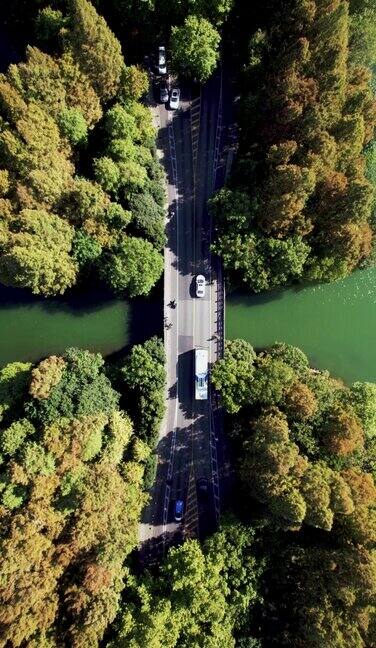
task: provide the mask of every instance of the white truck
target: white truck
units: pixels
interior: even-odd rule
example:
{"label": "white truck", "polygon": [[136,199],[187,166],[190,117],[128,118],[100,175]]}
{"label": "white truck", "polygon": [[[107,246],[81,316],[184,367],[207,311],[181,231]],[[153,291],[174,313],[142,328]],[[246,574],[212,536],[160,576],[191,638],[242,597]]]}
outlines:
{"label": "white truck", "polygon": [[208,397],[208,349],[199,348],[195,350],[195,400],[206,400]]}

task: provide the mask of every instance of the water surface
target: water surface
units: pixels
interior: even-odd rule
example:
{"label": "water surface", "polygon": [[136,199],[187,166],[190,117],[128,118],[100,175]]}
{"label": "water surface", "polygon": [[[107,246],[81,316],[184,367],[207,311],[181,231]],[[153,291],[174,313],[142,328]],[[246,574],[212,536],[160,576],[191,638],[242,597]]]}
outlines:
{"label": "water surface", "polygon": [[138,299],[130,301],[112,296],[102,290],[95,290],[81,294],[77,292],[66,297],[47,299],[31,296],[28,291],[9,288],[0,285],[0,365],[17,360],[28,360],[35,361],[52,354],[62,353],[68,346],[76,346],[108,355],[118,351],[131,344],[143,341],[152,335],[157,333],[161,318],[160,307],[156,299]]}
{"label": "water surface", "polygon": [[332,374],[342,378],[349,383],[355,380],[366,380],[376,382],[376,267],[356,272],[348,278],[334,283],[275,292],[264,295],[246,296],[238,293],[228,296],[226,303],[226,337],[232,339],[238,337],[246,339],[257,348],[266,347],[277,341],[284,341],[302,348],[309,357],[311,364],[321,369],[328,369]]}

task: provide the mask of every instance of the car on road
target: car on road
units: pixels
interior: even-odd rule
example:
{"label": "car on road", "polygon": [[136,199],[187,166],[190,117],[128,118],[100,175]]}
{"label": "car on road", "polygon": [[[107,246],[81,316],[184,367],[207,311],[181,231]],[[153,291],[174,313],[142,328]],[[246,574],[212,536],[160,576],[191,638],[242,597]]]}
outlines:
{"label": "car on road", "polygon": [[181,522],[183,518],[184,514],[184,503],[182,500],[178,499],[175,501],[174,510],[174,518],[176,522]]}
{"label": "car on road", "polygon": [[197,488],[197,495],[200,501],[201,500],[206,500],[208,496],[209,492],[209,484],[207,478],[203,477],[203,478],[198,479],[196,484]]}
{"label": "car on road", "polygon": [[180,98],[180,89],[176,88],[174,88],[171,93],[170,98],[170,103],[169,101],[170,108],[174,110],[179,108]]}
{"label": "car on road", "polygon": [[166,104],[169,100],[169,93],[168,88],[166,83],[162,83],[160,86],[159,94],[160,96],[160,101],[161,103]]}
{"label": "car on road", "polygon": [[205,296],[205,277],[201,274],[196,276],[196,297],[197,297],[201,298]]}
{"label": "car on road", "polygon": [[158,72],[160,75],[164,75],[167,73],[166,58],[166,51],[164,46],[159,46],[158,51],[158,62],[157,66]]}

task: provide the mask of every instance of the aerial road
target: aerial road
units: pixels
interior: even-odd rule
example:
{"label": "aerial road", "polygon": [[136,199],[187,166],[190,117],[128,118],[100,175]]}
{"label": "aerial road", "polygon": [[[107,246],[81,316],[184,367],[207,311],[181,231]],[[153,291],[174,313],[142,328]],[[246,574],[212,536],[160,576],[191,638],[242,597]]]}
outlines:
{"label": "aerial road", "polygon": [[[221,70],[203,87],[181,87],[179,105],[174,111],[161,102],[154,106],[155,123],[159,128],[159,150],[167,173],[169,206],[166,226],[167,242],[165,249],[164,284],[164,337],[166,356],[167,381],[166,396],[167,409],[157,447],[158,461],[157,474],[149,505],[144,513],[140,530],[140,540],[146,546],[163,550],[178,534],[201,538],[218,523],[220,508],[220,477],[223,471],[222,461],[221,432],[215,399],[208,384],[206,398],[198,399],[195,393],[195,349],[206,351],[209,365],[217,359],[223,348],[223,288],[219,262],[211,255],[212,225],[206,202],[225,175],[221,173],[223,137],[223,99]],[[197,292],[197,278],[201,274],[205,279]]]}

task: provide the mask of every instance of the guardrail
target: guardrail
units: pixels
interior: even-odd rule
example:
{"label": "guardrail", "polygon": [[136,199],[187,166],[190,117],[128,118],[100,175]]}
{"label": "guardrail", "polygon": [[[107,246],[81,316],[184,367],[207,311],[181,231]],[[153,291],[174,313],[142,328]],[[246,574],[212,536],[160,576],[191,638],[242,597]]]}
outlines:
{"label": "guardrail", "polygon": [[[220,500],[219,477],[217,449],[217,430],[215,418],[215,411],[213,411],[213,398],[211,399],[210,414],[210,442],[211,464],[212,480],[215,515],[217,525],[219,524],[220,514]],[[214,400],[216,397],[214,393]]]}

